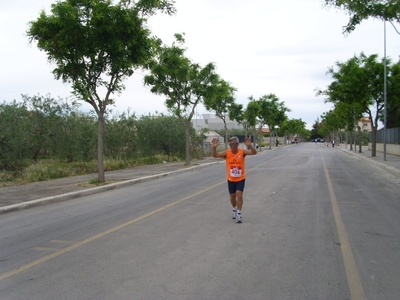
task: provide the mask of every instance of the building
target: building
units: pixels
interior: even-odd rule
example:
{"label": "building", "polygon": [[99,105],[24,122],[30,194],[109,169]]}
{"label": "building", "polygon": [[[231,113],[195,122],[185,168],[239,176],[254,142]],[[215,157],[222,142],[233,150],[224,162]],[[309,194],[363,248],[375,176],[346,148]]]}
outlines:
{"label": "building", "polygon": [[358,125],[361,129],[361,131],[366,132],[370,132],[372,129],[371,122],[369,118],[364,116],[365,117],[361,118],[358,122]]}
{"label": "building", "polygon": [[[224,129],[224,125],[223,120],[219,118],[214,114],[202,114],[202,118],[196,119],[192,119],[192,122],[193,126],[196,130],[197,131],[201,130],[205,128],[211,130],[219,130]],[[243,125],[238,123],[238,122],[230,120],[228,116],[226,118],[226,124],[228,129],[244,129]]]}

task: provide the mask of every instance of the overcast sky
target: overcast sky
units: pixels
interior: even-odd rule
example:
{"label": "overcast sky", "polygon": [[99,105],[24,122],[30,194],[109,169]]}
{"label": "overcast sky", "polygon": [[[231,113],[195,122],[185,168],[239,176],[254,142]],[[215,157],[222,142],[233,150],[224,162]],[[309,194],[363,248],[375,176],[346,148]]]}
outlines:
{"label": "overcast sky", "polygon": [[[171,16],[156,16],[149,19],[148,25],[154,34],[168,44],[172,43],[174,33],[185,33],[187,51],[186,56],[203,66],[210,62],[216,63],[218,74],[237,89],[236,101],[246,106],[250,95],[257,99],[265,94],[274,93],[292,111],[287,115],[292,119],[302,119],[310,130],[314,121],[331,108],[331,104],[325,104],[323,97],[315,97],[315,88],[326,88],[332,80],[325,72],[338,61],[345,61],[362,52],[368,55],[377,53],[382,59],[384,54],[384,29],[382,21],[372,20],[364,21],[354,32],[347,36],[342,35],[342,27],[347,24],[348,17],[343,12],[324,8],[321,0],[288,0],[284,1],[258,0],[239,1],[235,0],[176,0],[177,15]],[[51,72],[54,66],[48,63],[44,52],[39,51],[35,44],[30,44],[25,33],[28,27],[28,22],[36,19],[43,8],[49,14],[52,0],[23,0],[9,1],[1,0],[0,8],[0,102],[21,101],[21,94],[30,96],[39,95],[65,98],[70,97],[71,86],[55,80]],[[143,74],[135,74],[125,82],[126,90],[118,97],[113,111],[121,113],[129,109],[139,115],[146,115],[157,111],[167,113],[163,97],[154,95],[142,84]],[[387,56],[397,63],[400,53],[400,37],[388,22],[387,27]],[[198,107],[197,114],[207,113],[204,108]],[[89,111],[90,107],[86,104],[80,109]]]}

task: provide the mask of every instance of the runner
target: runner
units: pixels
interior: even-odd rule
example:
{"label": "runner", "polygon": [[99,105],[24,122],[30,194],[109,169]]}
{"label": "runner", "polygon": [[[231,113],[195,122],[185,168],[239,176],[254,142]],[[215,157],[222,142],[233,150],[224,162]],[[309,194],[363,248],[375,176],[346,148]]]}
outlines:
{"label": "runner", "polygon": [[226,158],[226,168],[227,172],[228,188],[230,196],[230,200],[233,208],[233,213],[232,217],[238,223],[242,223],[242,214],[241,214],[243,203],[243,193],[245,185],[245,155],[253,155],[257,153],[256,149],[253,146],[249,137],[246,137],[244,144],[248,147],[245,149],[239,148],[239,140],[236,136],[229,138],[230,149],[220,152],[215,151],[219,145],[219,139],[215,138],[212,141],[212,155],[216,158]]}

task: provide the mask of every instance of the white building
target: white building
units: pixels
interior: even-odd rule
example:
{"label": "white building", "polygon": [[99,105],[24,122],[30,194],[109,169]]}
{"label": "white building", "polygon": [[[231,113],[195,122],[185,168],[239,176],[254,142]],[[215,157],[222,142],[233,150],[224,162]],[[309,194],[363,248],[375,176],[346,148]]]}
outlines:
{"label": "white building", "polygon": [[[192,119],[192,122],[193,126],[196,130],[197,131],[206,128],[210,130],[219,130],[224,129],[224,125],[223,120],[219,118],[214,114],[202,114],[202,118],[198,119]],[[228,115],[226,118],[226,124],[228,129],[244,129],[243,125],[229,119]]]}

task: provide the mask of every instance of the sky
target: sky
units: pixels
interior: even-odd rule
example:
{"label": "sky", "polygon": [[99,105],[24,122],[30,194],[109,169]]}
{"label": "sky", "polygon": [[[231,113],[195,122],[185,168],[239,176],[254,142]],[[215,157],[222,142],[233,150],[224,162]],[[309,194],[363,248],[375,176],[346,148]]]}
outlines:
{"label": "sky", "polygon": [[[256,99],[271,93],[275,94],[291,111],[286,114],[291,119],[302,119],[310,130],[317,119],[321,119],[321,115],[332,108],[331,103],[325,103],[324,97],[315,97],[315,89],[324,89],[333,81],[326,73],[329,67],[334,66],[337,61],[344,62],[363,51],[366,55],[378,54],[380,58],[384,58],[384,26],[382,21],[372,19],[363,22],[350,35],[344,35],[341,28],[347,24],[348,18],[345,12],[324,7],[321,0],[288,0],[284,1],[260,0],[175,0],[177,12],[174,16],[160,15],[150,17],[147,24],[153,34],[162,39],[166,45],[171,45],[175,33],[185,33],[186,56],[194,62],[204,66],[211,62],[215,64],[217,73],[238,90],[235,94],[236,101],[246,107],[250,95]],[[30,44],[26,32],[30,21],[36,20],[43,9],[50,14],[50,6],[56,0],[22,0],[10,1],[0,0],[0,102],[22,101],[21,95],[33,96],[38,95],[66,99],[71,97],[71,86],[55,79],[52,73],[55,65],[48,62],[46,54],[38,49],[35,43]],[[167,113],[164,97],[151,94],[149,87],[143,86],[143,71],[138,71],[125,82],[126,89],[116,98],[116,106],[111,108],[115,114],[129,111],[139,116],[157,113]],[[400,36],[388,22],[386,32],[386,56],[396,62],[400,60]],[[200,105],[196,110],[197,118],[208,112]],[[90,105],[82,102],[81,110],[87,111],[91,109]]]}

